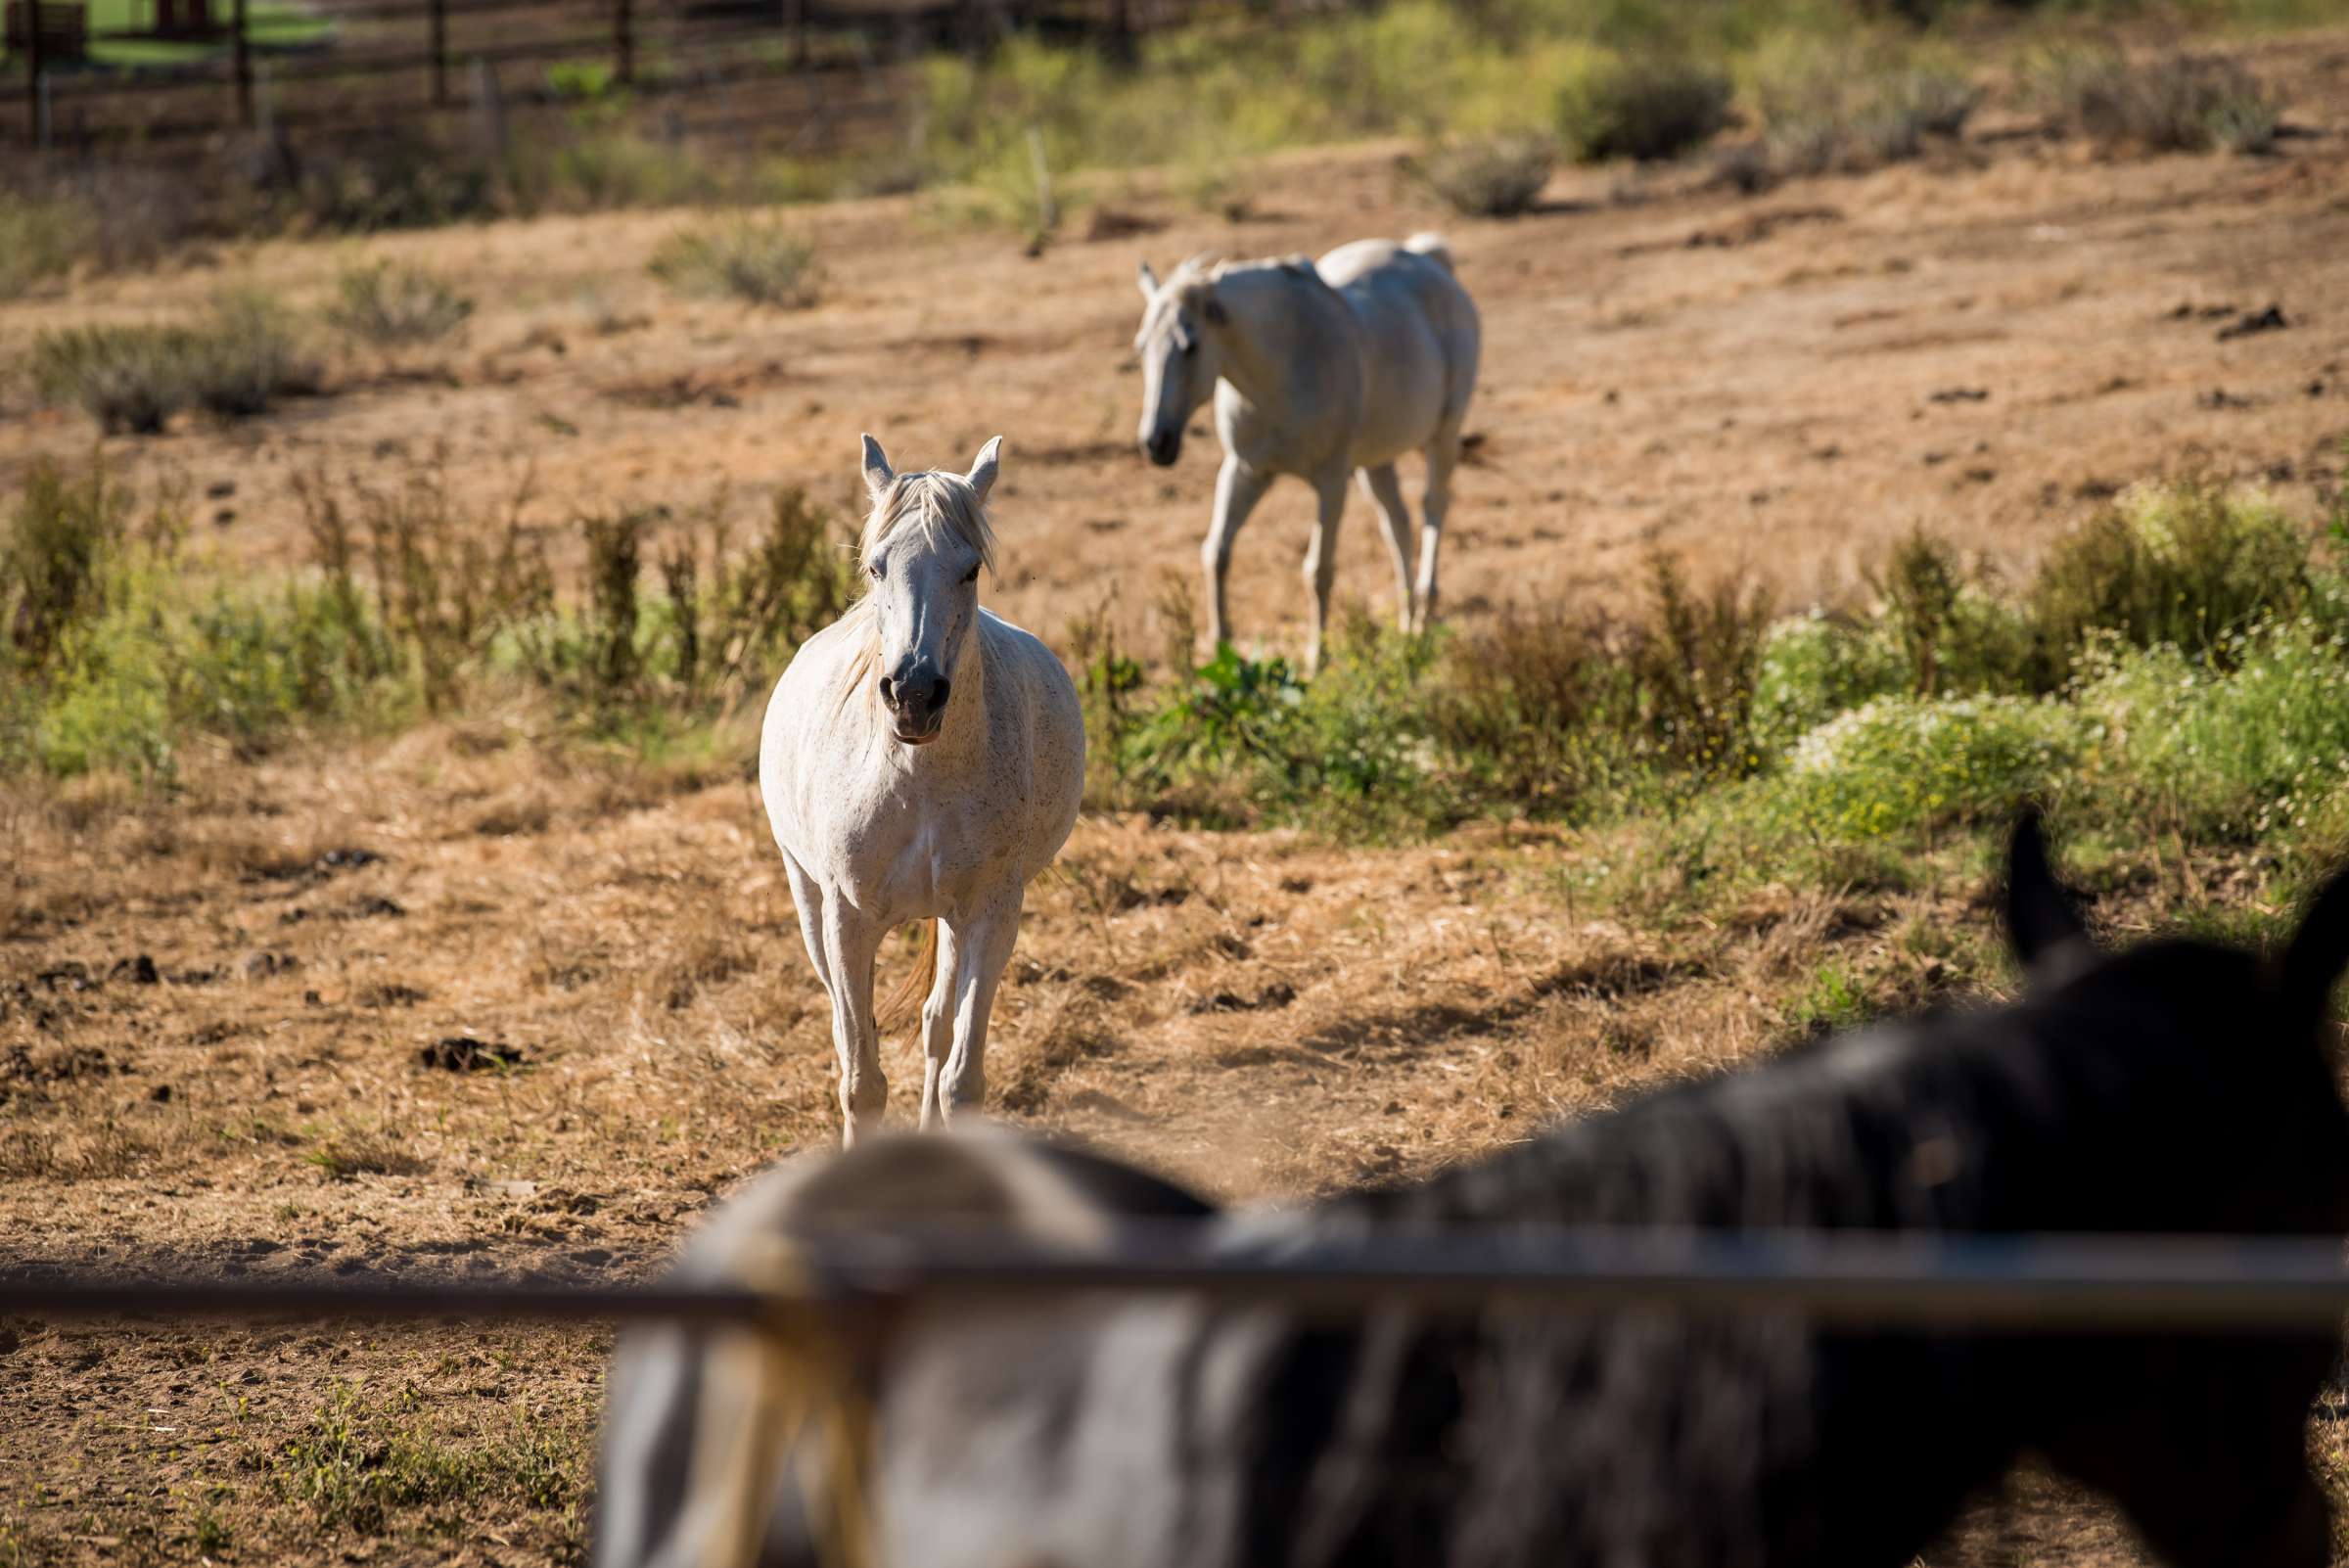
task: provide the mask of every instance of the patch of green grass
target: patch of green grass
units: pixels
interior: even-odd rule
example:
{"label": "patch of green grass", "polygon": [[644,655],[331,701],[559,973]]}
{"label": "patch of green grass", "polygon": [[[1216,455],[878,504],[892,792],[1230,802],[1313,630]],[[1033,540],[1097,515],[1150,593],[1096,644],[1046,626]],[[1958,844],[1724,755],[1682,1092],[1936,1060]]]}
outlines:
{"label": "patch of green grass", "polygon": [[2198,841],[2259,842],[2323,827],[2326,811],[2349,790],[2349,641],[2340,627],[2303,617],[2230,634],[2202,661],[2170,644],[2138,651],[2107,643],[2085,662],[2076,703],[2104,730],[2103,770],[2096,785],[2113,816],[2184,832]]}
{"label": "patch of green grass", "polygon": [[82,471],[36,462],[14,500],[0,500],[0,772],[33,768],[59,775],[106,772],[167,784],[188,736],[210,735],[253,757],[308,726],[394,727],[421,714],[453,711],[482,691],[537,695],[566,728],[686,757],[709,744],[708,730],[758,694],[800,643],[845,611],[852,590],[852,561],[832,515],[796,490],[781,491],[746,532],[723,500],[665,524],[656,548],[649,511],[580,519],[591,572],[575,589],[559,581],[522,496],[502,515],[475,515],[429,470],[389,490],[342,494],[312,477],[301,480],[315,574],[262,581],[228,576],[184,547],[184,515],[168,493],[142,513],[98,460]]}
{"label": "patch of green grass", "polygon": [[1855,1028],[1868,1021],[1877,1012],[1869,986],[1845,962],[1836,958],[1820,963],[1804,987],[1785,1007],[1784,1026],[1789,1033],[1802,1038],[1814,1038]]}
{"label": "patch of green grass", "polygon": [[411,1388],[379,1395],[357,1384],[337,1384],[304,1425],[270,1456],[270,1479],[282,1498],[302,1506],[325,1529],[364,1536],[453,1536],[463,1532],[466,1507],[486,1502],[512,1503],[554,1515],[576,1550],[588,1488],[588,1440],[583,1430],[514,1404],[487,1430],[449,1431],[443,1416]]}
{"label": "patch of green grass", "polygon": [[2077,713],[2060,702],[1998,696],[1935,698],[1880,697],[1829,719],[1796,743],[1780,787],[1786,809],[1813,831],[1847,841],[1901,836],[2008,818],[2026,802],[2048,795],[2076,767],[2089,739]]}

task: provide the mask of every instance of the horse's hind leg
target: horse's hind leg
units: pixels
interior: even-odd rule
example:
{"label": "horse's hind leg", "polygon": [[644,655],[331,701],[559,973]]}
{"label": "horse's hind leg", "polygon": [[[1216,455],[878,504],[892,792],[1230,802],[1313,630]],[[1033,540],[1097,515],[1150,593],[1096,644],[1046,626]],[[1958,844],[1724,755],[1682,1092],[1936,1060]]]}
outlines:
{"label": "horse's hind leg", "polygon": [[937,1083],[938,1113],[946,1122],[965,1112],[978,1113],[983,1107],[985,1087],[984,1056],[992,1002],[1016,942],[1021,922],[1024,888],[1015,883],[1008,892],[969,915],[943,922],[953,945],[951,1046]]}
{"label": "horse's hind leg", "polygon": [[1461,423],[1449,420],[1425,449],[1427,476],[1422,504],[1421,533],[1411,629],[1425,631],[1434,621],[1438,584],[1438,555],[1443,528],[1449,509],[1451,478],[1458,461],[1461,442]]}
{"label": "horse's hind leg", "polygon": [[1393,463],[1359,470],[1359,481],[1375,507],[1384,529],[1396,576],[1398,623],[1405,631],[1411,629],[1415,604],[1408,550],[1409,516]]}
{"label": "horse's hind leg", "polygon": [[1313,622],[1305,660],[1309,673],[1319,669],[1327,623],[1329,601],[1336,570],[1335,546],[1348,487],[1348,470],[1342,466],[1313,478],[1318,503],[1316,526],[1304,558],[1303,571],[1313,595]]}

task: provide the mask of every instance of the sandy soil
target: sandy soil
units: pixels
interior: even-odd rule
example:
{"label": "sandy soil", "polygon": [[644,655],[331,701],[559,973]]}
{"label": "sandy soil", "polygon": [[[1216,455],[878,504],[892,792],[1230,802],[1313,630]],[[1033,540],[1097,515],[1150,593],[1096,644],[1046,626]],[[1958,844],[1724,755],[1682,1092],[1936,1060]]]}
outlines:
{"label": "sandy soil", "polygon": [[[651,1269],[714,1194],[835,1127],[827,1028],[746,769],[663,770],[536,742],[542,716],[521,710],[251,765],[199,756],[178,798],[20,788],[0,799],[0,1260],[168,1261],[210,1271],[584,1278]],[[2189,455],[2297,501],[2339,479],[2349,428],[2349,34],[2259,51],[2292,95],[2293,135],[2274,158],[2101,159],[1999,122],[1927,163],[1738,198],[1690,172],[1562,175],[1545,211],[1513,223],[1444,222],[1487,320],[1488,356],[1447,557],[1450,606],[1468,619],[1515,597],[1620,594],[1649,547],[1766,574],[1791,596],[1846,593],[1883,543],[1922,521],[2017,565],[2101,496]],[[667,300],[642,265],[678,215],[620,215],[386,239],[367,248],[457,273],[483,301],[467,346],[440,364],[338,362],[331,394],[228,432],[192,428],[115,449],[145,477],[186,476],[212,547],[239,567],[303,560],[296,474],[389,482],[435,454],[484,506],[534,466],[540,515],[797,484],[845,500],[862,429],[904,463],[963,461],[989,434],[1010,438],[998,508],[1008,574],[990,600],[1048,635],[1106,599],[1141,637],[1162,573],[1190,574],[1213,482],[1212,445],[1163,474],[1135,454],[1134,257],[1286,253],[1440,222],[1376,149],[1282,161],[1261,172],[1245,221],[1201,218],[1140,184],[1106,198],[1133,235],[1060,243],[1039,258],[894,200],[806,213],[831,277],[819,309],[777,315]],[[1234,1198],[1306,1193],[1463,1158],[1661,1080],[1740,1060],[1789,1036],[1788,995],[1830,954],[1922,996],[1959,945],[1990,941],[1967,866],[1914,895],[1769,893],[1727,922],[1661,931],[1588,893],[1604,847],[1546,830],[1477,828],[1422,849],[1346,851],[1281,834],[1213,835],[1092,819],[1042,882],[995,1023],[990,1082],[1006,1114],[1081,1132]],[[0,1324],[11,1436],[0,1448],[0,1562],[570,1560],[582,1539],[580,1483],[606,1342],[545,1331],[286,1327],[113,1332]],[[271,243],[159,277],[98,279],[0,310],[0,365],[44,325],[190,309],[224,282],[320,302],[351,247]],[[1932,1562],[2136,1562],[2124,1531],[2059,1485],[2021,1479]],[[1232,588],[1242,628],[1294,648],[1307,498],[1277,490],[1241,545]],[[79,415],[29,412],[18,391],[0,427],[0,477],[91,440]],[[317,1477],[403,1477],[418,1453],[489,1454],[496,1472],[383,1496],[373,1516]],[[1358,505],[1342,549],[1341,592],[1384,607],[1388,573]],[[340,1409],[376,1437],[368,1463],[320,1461]],[[512,1048],[513,1066],[450,1071],[451,1039]],[[890,1060],[900,1109],[918,1073],[898,1044]],[[2275,303],[2282,330],[2221,335]],[[561,1482],[531,1494],[530,1453]]]}

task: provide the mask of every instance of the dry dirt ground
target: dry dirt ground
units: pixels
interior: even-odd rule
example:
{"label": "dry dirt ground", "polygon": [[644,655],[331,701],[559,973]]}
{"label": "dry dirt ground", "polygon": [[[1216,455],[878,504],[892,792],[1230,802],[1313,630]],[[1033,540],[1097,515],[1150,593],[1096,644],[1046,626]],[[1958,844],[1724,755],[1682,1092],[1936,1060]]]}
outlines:
{"label": "dry dirt ground", "polygon": [[[0,798],[0,1259],[172,1264],[209,1272],[588,1278],[652,1269],[702,1207],[769,1159],[834,1133],[828,1028],[746,771],[662,769],[536,739],[541,715],[523,709],[249,764],[198,756],[175,797],[19,786]],[[1922,520],[2015,563],[2099,496],[2192,453],[2299,501],[2339,476],[2349,400],[2349,33],[2254,51],[2290,95],[2293,135],[2273,158],[2098,158],[1999,120],[1927,163],[1737,197],[1689,172],[1562,175],[1547,210],[1514,223],[1446,222],[1487,322],[1487,359],[1446,571],[1453,613],[1472,618],[1512,596],[1619,593],[1650,546],[1765,572],[1792,595],[1845,592],[1883,542]],[[1212,487],[1212,450],[1161,474],[1132,452],[1134,255],[1304,252],[1439,221],[1379,150],[1283,160],[1257,174],[1246,220],[1205,219],[1140,185],[1107,193],[1129,235],[1025,255],[1003,235],[945,228],[904,200],[807,212],[831,278],[822,306],[791,315],[668,300],[642,271],[675,215],[612,215],[387,239],[366,249],[446,269],[482,300],[468,347],[430,364],[342,362],[329,395],[226,433],[194,428],[116,449],[147,478],[191,481],[208,538],[232,565],[299,564],[305,550],[292,476],[395,478],[439,449],[456,484],[489,499],[534,464],[542,514],[796,484],[845,496],[860,428],[909,462],[964,460],[989,434],[1008,434],[999,607],[1048,634],[1110,595],[1141,638],[1162,571],[1189,572]],[[1464,1158],[1648,1084],[1763,1052],[1797,1028],[1790,998],[1830,959],[1917,994],[1988,936],[1970,866],[1905,895],[1768,893],[1727,920],[1659,929],[1595,895],[1606,843],[1543,829],[1477,827],[1428,847],[1377,851],[1093,819],[1037,888],[990,1050],[991,1094],[1005,1115],[1084,1134],[1232,1197],[1290,1196]],[[539,1562],[577,1554],[604,1337],[538,1330],[190,1327],[139,1332],[0,1324],[0,1562]],[[158,277],[100,279],[0,310],[0,366],[43,325],[190,308],[226,281],[320,302],[350,249],[273,243]],[[2124,1531],[2061,1487],[2026,1478],[1929,1562],[2136,1562]],[[1242,626],[1295,646],[1306,492],[1278,490],[1240,546],[1233,596]],[[0,471],[89,445],[79,415],[28,413],[19,390],[0,430]],[[1387,573],[1358,506],[1343,551],[1342,592],[1383,605]],[[899,1042],[889,1059],[899,1109],[919,1074]],[[2276,303],[2281,330],[2221,335]]]}

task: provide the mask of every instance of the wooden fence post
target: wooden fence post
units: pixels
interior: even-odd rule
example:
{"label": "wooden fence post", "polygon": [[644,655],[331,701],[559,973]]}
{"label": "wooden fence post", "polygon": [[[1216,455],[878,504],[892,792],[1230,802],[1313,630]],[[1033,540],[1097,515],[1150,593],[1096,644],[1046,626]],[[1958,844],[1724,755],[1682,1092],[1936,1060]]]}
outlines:
{"label": "wooden fence post", "polygon": [[234,0],[232,15],[232,69],[239,122],[242,127],[251,129],[254,122],[253,71],[249,36],[247,0]]}
{"label": "wooden fence post", "polygon": [[632,0],[616,0],[615,23],[616,80],[621,85],[632,84],[634,77],[634,45]]}
{"label": "wooden fence post", "polygon": [[431,102],[437,108],[445,107],[449,101],[447,74],[447,30],[446,0],[429,0],[429,24],[431,63]]}
{"label": "wooden fence post", "polygon": [[44,120],[43,82],[45,64],[37,0],[21,0],[26,28],[26,52],[27,69],[26,86],[27,131],[29,143],[37,149],[42,145]]}

